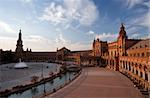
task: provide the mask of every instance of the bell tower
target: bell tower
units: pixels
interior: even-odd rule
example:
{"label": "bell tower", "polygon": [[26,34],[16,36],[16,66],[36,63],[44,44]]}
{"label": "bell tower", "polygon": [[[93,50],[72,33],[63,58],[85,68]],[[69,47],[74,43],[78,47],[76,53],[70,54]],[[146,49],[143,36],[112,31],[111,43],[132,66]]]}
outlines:
{"label": "bell tower", "polygon": [[127,37],[124,25],[122,24],[124,23],[121,23],[121,27],[120,28],[118,40],[117,39],[118,45],[118,55],[121,56],[126,55],[126,50],[125,52],[126,48],[125,46],[127,46],[125,44],[127,43],[125,43],[127,38]]}
{"label": "bell tower", "polygon": [[22,39],[21,28],[19,31],[19,37],[17,41],[16,50],[15,50],[17,58],[22,58],[23,54],[23,50],[24,52],[23,47],[23,43]]}
{"label": "bell tower", "polygon": [[126,38],[127,40],[127,37],[124,25],[125,24],[121,23],[120,32],[119,33],[119,37]]}

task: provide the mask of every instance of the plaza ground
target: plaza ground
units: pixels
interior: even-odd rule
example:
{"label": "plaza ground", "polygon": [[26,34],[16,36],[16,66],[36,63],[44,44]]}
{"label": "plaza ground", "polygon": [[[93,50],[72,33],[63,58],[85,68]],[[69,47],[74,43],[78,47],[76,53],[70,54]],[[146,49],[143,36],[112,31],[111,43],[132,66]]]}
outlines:
{"label": "plaza ground", "polygon": [[140,92],[137,88],[135,88],[133,83],[126,77],[120,73],[118,72],[103,68],[94,67],[92,68],[85,68],[80,76],[70,84],[58,91],[57,92],[45,97],[46,98],[143,98],[142,94]]}

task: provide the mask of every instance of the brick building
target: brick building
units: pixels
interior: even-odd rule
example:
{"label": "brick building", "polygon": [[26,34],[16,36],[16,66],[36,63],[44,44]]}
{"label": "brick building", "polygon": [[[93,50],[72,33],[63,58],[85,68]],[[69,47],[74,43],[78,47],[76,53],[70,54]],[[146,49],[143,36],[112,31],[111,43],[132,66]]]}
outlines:
{"label": "brick building", "polygon": [[146,89],[149,87],[150,89],[150,59],[149,61],[150,53],[150,39],[128,39],[127,35],[126,34],[125,28],[123,24],[121,24],[121,25],[118,38],[117,37],[117,41],[108,43],[103,41],[101,41],[98,39],[93,41],[93,56],[99,56],[101,59],[100,63],[106,65],[108,69],[109,68],[114,70],[119,71],[123,73],[128,75],[129,77],[135,81],[144,88]]}

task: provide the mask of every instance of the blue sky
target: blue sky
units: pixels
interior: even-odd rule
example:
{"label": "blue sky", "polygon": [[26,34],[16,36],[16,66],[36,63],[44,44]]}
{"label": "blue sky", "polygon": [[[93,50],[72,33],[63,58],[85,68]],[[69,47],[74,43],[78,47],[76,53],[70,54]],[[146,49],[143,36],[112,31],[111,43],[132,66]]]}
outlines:
{"label": "blue sky", "polygon": [[24,50],[26,50],[26,48],[30,48],[34,51],[56,51],[57,47],[60,48],[64,46],[72,50],[86,50],[92,48],[92,43],[94,38],[100,38],[100,40],[109,41],[115,41],[118,35],[119,30],[121,22],[125,23],[126,30],[129,38],[149,38],[150,26],[150,10],[149,12],[150,4],[150,0],[0,0],[0,47],[4,50],[8,50],[10,49],[15,50],[16,46],[16,42],[18,37],[19,29],[22,29]]}

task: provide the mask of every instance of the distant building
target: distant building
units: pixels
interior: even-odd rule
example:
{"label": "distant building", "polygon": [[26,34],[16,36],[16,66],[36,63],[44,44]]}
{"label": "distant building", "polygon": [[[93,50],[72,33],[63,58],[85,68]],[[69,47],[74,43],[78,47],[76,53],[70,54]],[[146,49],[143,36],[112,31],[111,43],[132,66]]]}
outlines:
{"label": "distant building", "polygon": [[8,51],[3,51],[1,48],[0,53],[0,64],[3,63],[18,62],[19,62],[19,59],[21,59],[21,61],[32,62],[54,62],[56,59],[56,52],[32,52],[32,50],[27,48],[26,51],[23,49],[23,45],[22,36],[21,29],[19,32],[19,36],[17,42],[15,52],[10,51],[12,50]]}

